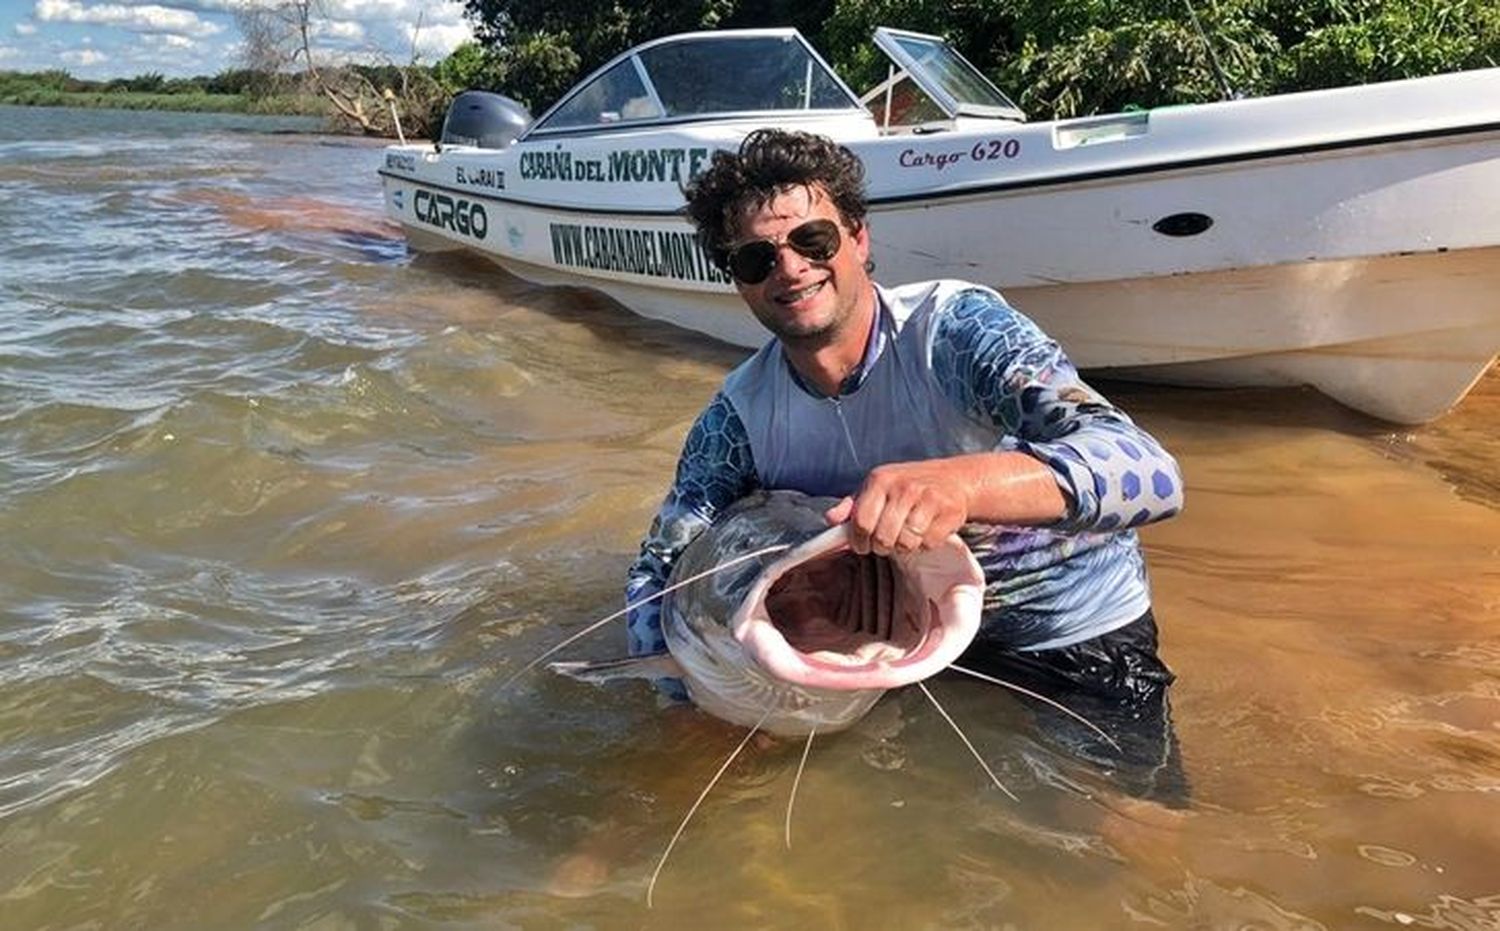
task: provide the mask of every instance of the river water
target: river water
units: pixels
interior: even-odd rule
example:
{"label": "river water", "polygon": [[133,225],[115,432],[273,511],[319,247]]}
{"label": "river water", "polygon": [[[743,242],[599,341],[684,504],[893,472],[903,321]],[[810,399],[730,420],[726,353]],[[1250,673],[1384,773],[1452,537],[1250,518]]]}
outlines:
{"label": "river water", "polygon": [[[679,820],[741,734],[695,714],[664,710],[641,684],[590,687],[535,672],[502,689],[504,679],[559,638],[617,607],[623,571],[666,484],[686,426],[742,352],[637,319],[587,292],[529,287],[478,261],[411,256],[379,211],[378,148],[367,142],[276,132],[291,125],[245,118],[0,108],[0,928],[21,929],[774,927],[795,928],[1500,928],[1500,378],[1493,372],[1458,410],[1429,428],[1395,431],[1305,391],[1199,391],[1102,385],[1179,455],[1188,480],[1187,511],[1145,531],[1191,802],[1180,811],[1130,799],[1101,772],[1036,740],[1031,708],[983,683],[939,680],[933,687],[1018,798],[1002,796],[918,692],[892,695],[856,730],[815,744],[784,845],[786,798],[800,748],[769,746],[732,768],[684,834],[646,905],[646,884]],[[572,651],[588,658],[620,653],[624,635],[612,629]]]}

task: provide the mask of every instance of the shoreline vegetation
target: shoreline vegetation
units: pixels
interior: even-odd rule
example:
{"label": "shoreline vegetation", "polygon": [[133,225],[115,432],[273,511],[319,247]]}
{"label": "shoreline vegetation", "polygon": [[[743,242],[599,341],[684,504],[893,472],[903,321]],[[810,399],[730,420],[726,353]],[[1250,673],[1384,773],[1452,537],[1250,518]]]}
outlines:
{"label": "shoreline vegetation", "polygon": [[1500,65],[1500,4],[1493,0],[1217,0],[1210,2],[1145,0],[1002,0],[980,5],[907,0],[616,0],[541,5],[524,0],[462,0],[478,37],[432,65],[335,63],[317,43],[322,13],[314,0],[282,0],[268,5],[245,6],[235,15],[248,46],[237,68],[212,76],[169,79],[158,73],[101,81],[81,80],[62,70],[0,73],[0,104],[204,111],[325,117],[331,131],[394,137],[387,101],[394,99],[408,137],[435,137],[453,96],[468,87],[506,94],[539,113],[583,76],[625,49],[651,38],[698,29],[795,26],[858,92],[886,78],[886,62],[869,47],[874,25],[900,26],[943,35],[1037,121],[1400,79]]}
{"label": "shoreline vegetation", "polygon": [[330,109],[323,101],[313,98],[291,96],[256,99],[230,94],[157,94],[130,92],[51,92],[0,96],[0,105],[192,112],[223,113],[282,116],[330,117]]}
{"label": "shoreline vegetation", "polygon": [[250,72],[226,72],[218,76],[168,79],[156,73],[97,82],[76,78],[62,70],[36,72],[0,71],[0,105],[229,113],[280,116],[332,117],[328,102],[317,95],[274,89],[265,76]]}

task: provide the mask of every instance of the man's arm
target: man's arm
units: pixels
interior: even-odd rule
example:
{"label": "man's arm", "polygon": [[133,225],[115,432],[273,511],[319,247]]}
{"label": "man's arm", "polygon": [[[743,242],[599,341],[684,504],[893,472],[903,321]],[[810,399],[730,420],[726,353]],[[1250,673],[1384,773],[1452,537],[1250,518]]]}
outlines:
{"label": "man's arm", "polygon": [[[627,604],[633,604],[662,590],[681,551],[724,509],[755,488],[757,481],[747,432],[727,398],[719,392],[694,423],[684,443],[675,478],[627,576],[625,595]],[[659,599],[628,611],[626,623],[630,655],[644,655],[662,652],[666,647],[661,633]]]}
{"label": "man's arm", "polygon": [[1154,439],[1085,383],[1055,341],[989,291],[976,289],[954,296],[935,322],[932,367],[946,395],[965,411],[1003,429],[1005,436],[995,451],[921,462],[892,464],[872,470],[857,495],[829,511],[829,521],[851,520],[856,548],[862,544],[875,552],[904,551],[935,544],[967,521],[1101,531],[1137,526],[1175,514],[1182,505],[1182,484],[1177,464]]}
{"label": "man's arm", "polygon": [[1052,472],[1035,458],[1020,452],[996,451],[936,459],[888,464],[871,470],[856,495],[844,499],[825,515],[831,525],[850,520],[852,546],[859,552],[907,552],[938,544],[969,521],[1024,526],[1056,523],[1066,514],[1067,503]]}

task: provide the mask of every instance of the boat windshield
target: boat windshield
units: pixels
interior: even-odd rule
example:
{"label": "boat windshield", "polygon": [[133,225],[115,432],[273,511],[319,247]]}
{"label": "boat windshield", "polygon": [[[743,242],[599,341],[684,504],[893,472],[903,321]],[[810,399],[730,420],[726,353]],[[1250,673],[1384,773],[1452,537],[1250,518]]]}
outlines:
{"label": "boat windshield", "polygon": [[988,78],[940,37],[880,27],[875,32],[875,42],[910,79],[954,118],[960,114],[1024,119],[1024,115]]}
{"label": "boat windshield", "polygon": [[545,127],[557,129],[567,129],[619,122],[659,118],[662,114],[661,108],[648,93],[634,61],[629,58],[611,67],[571,96],[546,119]]}
{"label": "boat windshield", "polygon": [[861,109],[858,100],[796,32],[788,30],[769,34],[694,34],[651,43],[623,56],[588,79],[538,122],[533,132],[603,127],[616,124],[747,113]]}
{"label": "boat windshield", "polygon": [[639,56],[658,92],[669,117],[733,112],[838,109],[856,105],[846,90],[794,35],[739,38],[725,38],[706,42],[665,44],[644,50]]}

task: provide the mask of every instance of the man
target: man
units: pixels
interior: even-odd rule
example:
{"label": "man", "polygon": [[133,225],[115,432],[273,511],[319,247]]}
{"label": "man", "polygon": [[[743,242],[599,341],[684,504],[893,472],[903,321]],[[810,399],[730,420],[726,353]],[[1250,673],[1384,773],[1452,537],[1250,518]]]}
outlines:
{"label": "man", "polygon": [[[1172,515],[1181,507],[1181,480],[1175,461],[1148,435],[1082,381],[1058,345],[990,290],[960,282],[925,282],[887,290],[872,283],[862,166],[850,151],[818,136],[762,129],[748,136],[737,153],[721,152],[687,190],[688,212],[711,255],[732,277],[749,310],[776,337],[729,376],[689,432],[672,486],[631,569],[626,594],[631,603],[662,589],[677,554],[726,507],[756,488],[789,488],[843,499],[825,515],[831,524],[848,521],[856,551],[886,554],[933,546],[961,527],[987,575],[986,611],[973,662],[1010,679],[1123,707],[1153,706],[1165,720],[1164,693],[1173,676],[1158,658],[1144,563],[1133,528]],[[633,655],[663,651],[658,604],[654,602],[631,611],[626,623]]]}

